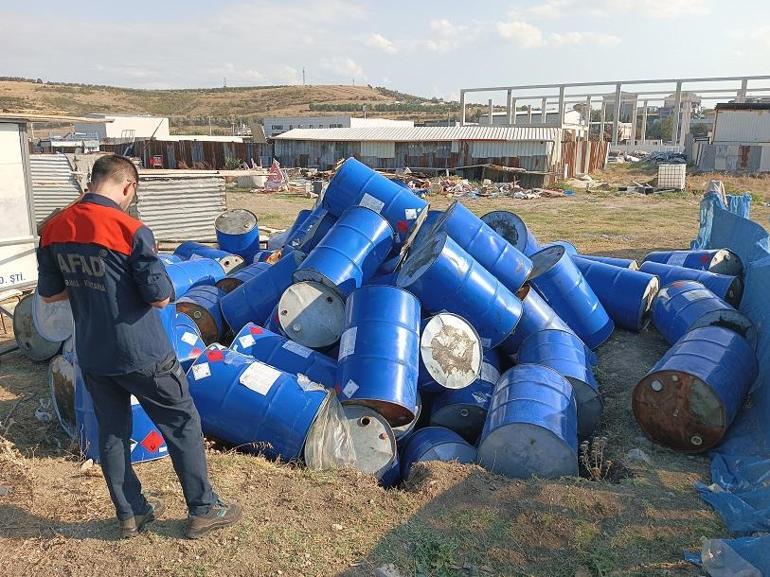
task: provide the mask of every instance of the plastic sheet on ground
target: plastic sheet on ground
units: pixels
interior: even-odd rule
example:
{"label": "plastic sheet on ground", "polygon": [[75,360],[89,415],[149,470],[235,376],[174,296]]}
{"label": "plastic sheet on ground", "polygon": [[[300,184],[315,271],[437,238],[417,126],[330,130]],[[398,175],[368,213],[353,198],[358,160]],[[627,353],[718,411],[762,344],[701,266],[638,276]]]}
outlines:
{"label": "plastic sheet on ground", "polygon": [[[712,485],[699,484],[697,488],[702,498],[722,516],[729,530],[737,537],[752,536],[732,540],[713,539],[706,542],[702,554],[703,567],[712,577],[735,576],[770,576],[770,535],[760,535],[770,532],[770,415],[770,244],[767,231],[760,225],[730,211],[718,194],[707,194],[701,204],[701,229],[694,245],[705,248],[728,248],[741,258],[745,272],[745,290],[740,309],[758,327],[759,337],[757,351],[760,373],[741,412],[728,432],[726,439],[712,454]],[[748,207],[748,198],[743,201]]]}

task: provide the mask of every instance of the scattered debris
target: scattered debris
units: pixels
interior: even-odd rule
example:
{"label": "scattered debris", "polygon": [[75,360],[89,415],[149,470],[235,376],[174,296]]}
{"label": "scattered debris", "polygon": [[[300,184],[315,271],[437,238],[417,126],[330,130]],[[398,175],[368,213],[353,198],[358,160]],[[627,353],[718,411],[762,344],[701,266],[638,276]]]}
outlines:
{"label": "scattered debris", "polygon": [[642,462],[646,464],[651,465],[652,461],[645,451],[639,448],[634,448],[629,450],[626,456],[629,461],[636,462]]}

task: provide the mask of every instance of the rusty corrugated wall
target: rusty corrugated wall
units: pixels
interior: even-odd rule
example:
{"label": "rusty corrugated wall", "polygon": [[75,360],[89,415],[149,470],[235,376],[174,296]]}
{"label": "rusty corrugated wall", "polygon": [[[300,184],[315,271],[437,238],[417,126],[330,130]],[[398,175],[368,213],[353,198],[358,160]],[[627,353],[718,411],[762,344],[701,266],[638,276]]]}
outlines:
{"label": "rusty corrugated wall", "polygon": [[127,144],[101,144],[101,150],[140,158],[144,167],[149,167],[151,157],[159,155],[163,157],[163,168],[219,170],[226,168],[226,164],[229,159],[238,159],[251,163],[252,159],[258,164],[261,157],[272,157],[272,144],[227,142],[193,141],[169,141],[145,140]]}

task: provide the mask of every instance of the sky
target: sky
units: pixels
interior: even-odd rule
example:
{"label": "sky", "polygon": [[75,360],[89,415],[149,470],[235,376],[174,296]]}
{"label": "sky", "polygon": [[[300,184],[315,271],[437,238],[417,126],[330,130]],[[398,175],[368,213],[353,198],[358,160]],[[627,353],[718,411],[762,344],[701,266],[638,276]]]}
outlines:
{"label": "sky", "polygon": [[450,0],[241,0],[233,1],[167,0],[120,2],[42,0],[24,1],[0,1],[0,76],[21,76],[54,81],[93,83],[140,88],[195,88],[250,85],[301,84],[303,67],[308,84],[372,84],[422,96],[457,100],[462,87],[658,78],[767,74],[770,57],[770,3],[765,0],[484,0],[477,2]]}

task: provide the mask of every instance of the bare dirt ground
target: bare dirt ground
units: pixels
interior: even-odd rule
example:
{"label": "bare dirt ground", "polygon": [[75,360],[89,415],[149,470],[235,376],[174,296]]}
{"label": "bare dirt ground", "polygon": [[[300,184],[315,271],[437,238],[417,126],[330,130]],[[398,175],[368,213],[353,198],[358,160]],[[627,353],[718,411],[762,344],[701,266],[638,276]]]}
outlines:
{"label": "bare dirt ground", "polygon": [[[600,349],[598,373],[606,410],[600,435],[608,439],[604,459],[625,464],[630,474],[613,482],[582,479],[513,481],[485,473],[479,467],[437,463],[418,467],[406,487],[383,491],[373,480],[351,471],[315,472],[242,454],[209,450],[211,475],[221,496],[243,502],[246,516],[243,524],[195,542],[180,540],[185,512],[181,495],[168,459],[136,466],[146,489],[165,499],[169,511],[146,533],[129,542],[118,540],[111,507],[98,467],[82,472],[79,457],[56,423],[39,423],[33,413],[48,396],[45,364],[33,364],[16,352],[0,359],[0,576],[224,576],[259,575],[365,577],[384,564],[394,563],[405,576],[459,577],[476,575],[581,577],[594,576],[696,576],[699,572],[682,561],[682,548],[699,546],[700,538],[726,534],[723,526],[691,488],[695,480],[708,480],[707,458],[677,454],[648,442],[633,419],[629,402],[632,387],[668,348],[653,328],[634,334],[620,330]],[[579,193],[575,198],[516,201],[509,199],[479,199],[465,203],[477,214],[502,207],[519,212],[542,241],[569,238],[584,252],[640,257],[652,249],[685,247],[697,231],[698,199],[694,195],[651,196]],[[265,225],[284,226],[313,201],[290,196],[230,193],[229,205],[253,208]],[[639,447],[649,456],[650,464],[627,461],[626,453]],[[766,226],[770,209],[755,205],[752,216]],[[431,197],[434,207],[446,207],[448,198]]]}

